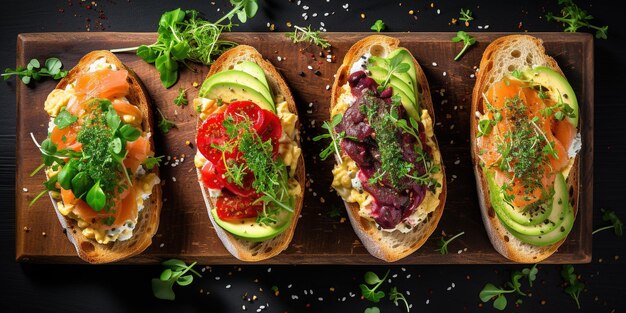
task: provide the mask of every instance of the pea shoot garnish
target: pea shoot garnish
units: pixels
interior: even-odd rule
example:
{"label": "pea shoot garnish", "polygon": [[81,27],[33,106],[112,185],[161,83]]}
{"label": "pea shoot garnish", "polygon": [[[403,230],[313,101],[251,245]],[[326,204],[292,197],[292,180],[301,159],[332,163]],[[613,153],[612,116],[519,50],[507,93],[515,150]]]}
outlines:
{"label": "pea shoot garnish", "polygon": [[25,68],[20,66],[19,65],[16,69],[6,68],[3,74],[0,74],[6,81],[12,76],[17,76],[24,84],[28,84],[33,80],[39,80],[44,77],[50,77],[56,80],[58,80],[64,77],[68,74],[68,70],[62,70],[63,64],[57,57],[47,58],[43,65],[36,59],[31,59]]}
{"label": "pea shoot garnish", "polygon": [[604,222],[608,222],[612,225],[605,226],[597,229],[592,232],[592,235],[602,231],[606,230],[613,229],[615,234],[616,235],[621,237],[623,233],[623,223],[614,211],[610,210],[601,209],[603,214],[602,219]]}
{"label": "pea shoot garnish", "polygon": [[[155,297],[160,299],[169,300],[175,300],[175,294],[173,290],[173,287],[175,283],[181,286],[186,286],[192,283],[195,275],[201,278],[203,276],[192,268],[198,262],[194,262],[189,265],[187,265],[184,261],[176,259],[171,259],[163,262],[162,265],[167,268],[160,274],[159,278],[152,278],[152,290]],[[193,273],[185,275],[187,272]]]}
{"label": "pea shoot garnish", "polygon": [[458,31],[456,36],[452,38],[452,42],[458,43],[459,42],[463,41],[464,45],[462,49],[457,55],[454,59],[455,61],[459,60],[469,47],[476,43],[476,42],[475,38],[463,31]]}
{"label": "pea shoot garnish", "polygon": [[435,251],[439,251],[442,255],[448,254],[448,244],[457,238],[465,234],[463,233],[465,232],[461,232],[450,238],[451,239],[446,240],[442,237],[440,240],[439,245],[440,247]]}
{"label": "pea shoot garnish", "polygon": [[179,88],[178,94],[176,98],[174,100],[174,104],[178,106],[183,106],[188,104],[187,93],[187,89],[183,88]]}
{"label": "pea shoot garnish", "polygon": [[305,27],[294,25],[294,31],[286,34],[287,38],[291,39],[293,43],[306,42],[313,44],[325,49],[332,45],[325,39],[321,37],[320,31],[311,30],[311,26]]}
{"label": "pea shoot garnish", "polygon": [[468,27],[469,27],[469,22],[475,19],[474,18],[472,15],[472,11],[470,9],[464,10],[462,7],[460,11],[460,15],[459,19],[460,21],[464,21],[465,26]]}
{"label": "pea shoot garnish", "polygon": [[177,82],[180,67],[179,63],[186,65],[187,61],[210,65],[216,57],[236,45],[236,43],[219,39],[222,31],[230,31],[234,25],[232,19],[236,16],[241,23],[245,23],[247,19],[255,16],[258,9],[257,0],[229,0],[235,7],[213,24],[199,17],[197,11],[177,9],[166,12],[160,18],[157,31],[159,35],[156,42],[150,45],[144,45],[137,47],[110,50],[114,52],[136,51],[137,55],[149,63],[153,63],[160,74],[160,78],[164,87],[169,88]]}
{"label": "pea shoot garnish", "polygon": [[383,31],[386,27],[385,23],[382,20],[378,19],[371,27],[370,29],[376,32],[379,32]]}
{"label": "pea shoot garnish", "polygon": [[571,0],[559,0],[558,3],[564,7],[560,10],[561,16],[557,16],[550,12],[546,16],[547,21],[555,21],[567,26],[564,30],[564,32],[577,32],[578,28],[585,27],[590,28],[596,31],[595,37],[599,39],[607,39],[608,26],[599,27],[591,24],[588,22],[594,18],[587,11],[582,9]]}
{"label": "pea shoot garnish", "polygon": [[[534,280],[536,280],[536,275],[538,271],[536,264],[529,268],[525,268],[520,271],[514,271],[511,275],[510,281],[505,284],[506,288],[500,288],[490,283],[487,283],[480,292],[479,296],[482,302],[488,302],[493,300],[493,307],[499,310],[503,310],[507,307],[507,302],[506,294],[516,293],[519,296],[526,296],[528,295],[520,290],[522,285],[520,281],[525,277],[527,278],[531,288]],[[517,299],[516,303],[521,303],[521,299]]]}
{"label": "pea shoot garnish", "polygon": [[579,281],[577,276],[574,272],[574,268],[573,265],[564,265],[561,272],[561,275],[563,279],[567,284],[564,291],[573,298],[576,303],[578,309],[581,308],[579,299],[580,293],[584,290],[585,284]]}
{"label": "pea shoot garnish", "polygon": [[[385,297],[386,293],[382,290],[378,290],[386,280],[391,270],[387,270],[387,271],[382,279],[374,272],[369,271],[364,274],[364,284],[359,284],[363,298],[376,303]],[[389,293],[389,300],[393,302],[398,307],[399,302],[403,302],[408,313],[410,311],[410,307],[403,293],[398,291],[396,286],[390,288]],[[377,307],[372,307],[365,310],[365,312],[381,312]]]}
{"label": "pea shoot garnish", "polygon": [[176,127],[176,124],[172,121],[167,119],[164,115],[161,110],[157,108],[157,110],[161,118],[160,119],[158,125],[159,128],[163,134],[167,134],[171,129]]}

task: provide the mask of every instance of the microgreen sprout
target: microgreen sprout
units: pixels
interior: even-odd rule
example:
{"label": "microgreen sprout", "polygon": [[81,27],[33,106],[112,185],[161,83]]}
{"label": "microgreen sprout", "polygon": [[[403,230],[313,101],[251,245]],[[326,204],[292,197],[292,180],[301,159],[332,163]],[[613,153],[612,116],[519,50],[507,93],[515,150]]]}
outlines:
{"label": "microgreen sprout", "polygon": [[440,248],[436,249],[436,251],[438,251],[443,255],[447,254],[448,252],[448,244],[457,238],[465,234],[463,233],[465,232],[461,232],[459,233],[447,240],[446,240],[442,237],[439,242]]}
{"label": "microgreen sprout", "polygon": [[305,28],[300,26],[294,25],[294,31],[286,34],[287,38],[291,39],[293,43],[306,42],[313,44],[325,49],[332,45],[325,39],[321,37],[320,31],[315,31],[311,29],[311,25]]}
{"label": "microgreen sprout", "polygon": [[[187,286],[193,282],[194,275],[201,277],[203,276],[192,268],[198,262],[194,262],[189,265],[187,265],[184,261],[176,259],[169,259],[161,264],[167,268],[160,274],[159,278],[152,278],[152,290],[155,297],[160,299],[169,300],[175,300],[175,294],[173,290],[173,287],[175,283],[181,286]],[[192,274],[185,275],[189,270]]]}
{"label": "microgreen sprout", "polygon": [[470,35],[463,31],[458,31],[456,36],[452,38],[452,41],[456,43],[463,41],[464,45],[462,49],[457,55],[454,59],[456,62],[461,57],[470,46],[476,43],[476,40]]}
{"label": "microgreen sprout", "polygon": [[25,68],[20,66],[14,69],[6,68],[3,74],[0,74],[0,76],[4,77],[4,80],[8,80],[12,76],[17,76],[24,84],[28,84],[33,80],[39,80],[43,77],[50,77],[56,80],[58,80],[64,77],[68,74],[68,70],[62,70],[63,64],[58,58],[53,57],[47,59],[42,67],[38,59],[31,59]]}
{"label": "microgreen sprout", "polygon": [[383,31],[386,27],[385,23],[382,20],[378,19],[371,27],[370,29],[376,32],[379,32]]}

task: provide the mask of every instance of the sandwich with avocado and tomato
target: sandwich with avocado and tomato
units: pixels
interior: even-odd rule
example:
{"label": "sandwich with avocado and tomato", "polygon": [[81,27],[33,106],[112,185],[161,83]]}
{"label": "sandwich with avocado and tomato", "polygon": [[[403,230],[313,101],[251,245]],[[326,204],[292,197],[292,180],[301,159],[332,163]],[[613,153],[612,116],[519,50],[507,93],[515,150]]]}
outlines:
{"label": "sandwich with avocado and tomato", "polygon": [[82,58],[78,63],[47,97],[44,107],[50,118],[47,138],[39,146],[43,156],[45,172],[48,179],[44,184],[50,195],[59,220],[80,258],[90,263],[109,263],[134,256],[145,250],[151,243],[151,239],[158,229],[161,206],[161,190],[158,167],[158,158],[154,158],[154,146],[152,136],[152,116],[148,99],[139,78],[109,51],[93,51]]}
{"label": "sandwich with avocado and tomato", "polygon": [[361,39],[349,49],[338,71],[333,85],[330,109],[330,122],[324,125],[330,134],[319,136],[332,139],[330,146],[321,153],[322,158],[334,153],[337,162],[332,172],[334,176],[332,186],[343,199],[353,228],[367,250],[375,257],[390,262],[404,258],[419,249],[435,229],[442,215],[446,198],[446,180],[440,152],[433,130],[434,116],[432,101],[427,80],[420,66],[408,50],[399,46],[399,40],[391,37],[376,35]]}
{"label": "sandwich with avocado and tomato", "polygon": [[525,35],[514,35],[500,38],[491,43],[484,51],[472,99],[471,138],[472,153],[482,215],[490,240],[497,251],[508,259],[518,262],[532,263],[541,261],[552,255],[565,240],[573,226],[578,208],[579,152],[581,146],[579,108],[575,93],[554,59],[547,55],[540,39]]}
{"label": "sandwich with avocado and tomato", "polygon": [[302,205],[304,182],[304,163],[299,144],[299,123],[295,102],[287,85],[271,63],[265,60],[257,50],[250,46],[240,45],[224,53],[214,62],[193,103],[199,115],[196,139],[197,152],[194,160],[202,193],[207,207],[209,217],[217,234],[228,251],[237,258],[244,261],[259,261],[273,257],[286,249],[293,236]]}

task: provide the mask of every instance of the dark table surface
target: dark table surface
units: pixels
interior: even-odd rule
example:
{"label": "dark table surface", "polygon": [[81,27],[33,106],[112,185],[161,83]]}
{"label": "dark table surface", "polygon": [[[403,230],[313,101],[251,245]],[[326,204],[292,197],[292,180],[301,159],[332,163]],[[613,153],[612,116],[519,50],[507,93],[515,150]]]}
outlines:
{"label": "dark table surface", "polygon": [[[203,277],[187,287],[176,287],[177,299],[173,302],[158,300],[151,295],[150,280],[160,274],[161,266],[101,266],[20,264],[15,262],[15,80],[0,84],[0,196],[2,203],[0,213],[0,262],[3,273],[0,300],[3,312],[83,311],[96,312],[136,312],[140,310],[156,312],[238,312],[245,311],[282,312],[360,312],[374,304],[360,298],[359,285],[365,272],[371,270],[381,274],[390,269],[392,282],[383,284],[384,291],[395,285],[405,293],[413,312],[457,312],[494,311],[490,304],[481,305],[478,293],[487,282],[503,286],[512,272],[527,267],[523,265],[392,266],[223,266],[203,267]],[[506,4],[502,1],[481,1],[470,4],[447,1],[370,1],[327,0],[323,1],[273,0],[261,1],[258,15],[235,31],[268,31],[267,23],[276,24],[276,31],[287,31],[287,21],[299,25],[323,26],[329,31],[368,31],[376,19],[382,19],[390,31],[455,31],[459,30],[516,32],[529,31],[562,31],[562,25],[544,20],[545,12],[558,12],[557,1],[524,1]],[[149,32],[154,30],[162,12],[179,7],[202,11],[211,21],[218,18],[231,6],[225,1],[156,1],[124,0],[91,1],[69,0],[25,1],[1,1],[0,18],[0,67],[15,67],[15,43],[18,32],[88,31]],[[621,95],[625,81],[622,76],[626,71],[626,49],[621,10],[598,0],[579,4],[595,17],[594,23],[610,26],[609,40],[595,40],[595,115],[594,228],[603,226],[600,208],[613,209],[624,219],[626,214],[621,198],[625,189],[626,168],[623,164],[626,145],[626,124],[622,120],[626,113],[626,106]],[[585,286],[581,299],[582,312],[619,312],[626,308],[624,280],[626,276],[624,239],[607,230],[594,236],[592,263],[574,266]],[[537,280],[532,288],[523,285],[529,297],[521,297],[522,303],[515,305],[516,296],[508,295],[508,312],[576,312],[575,302],[564,292],[559,265],[540,265]],[[457,18],[461,7],[472,9],[475,19],[469,27],[449,25],[451,18]],[[404,312],[386,298],[376,305],[384,312]],[[303,21],[302,13],[307,13],[309,20]]]}

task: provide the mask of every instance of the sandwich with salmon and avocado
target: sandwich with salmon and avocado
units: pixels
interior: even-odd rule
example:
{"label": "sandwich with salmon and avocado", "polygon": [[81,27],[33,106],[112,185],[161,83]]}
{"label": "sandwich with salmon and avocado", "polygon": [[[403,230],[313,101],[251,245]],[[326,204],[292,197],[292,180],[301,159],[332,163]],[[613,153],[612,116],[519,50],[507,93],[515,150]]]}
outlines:
{"label": "sandwich with salmon and avocado", "polygon": [[79,257],[90,263],[107,263],[121,260],[139,254],[151,244],[151,239],[158,229],[161,204],[161,190],[159,175],[152,137],[152,117],[147,96],[137,76],[109,51],[93,51],[82,58],[78,63],[47,97],[43,108],[50,116],[48,136],[39,146],[42,153],[47,180],[44,184],[51,197],[55,210],[67,236],[75,247]]}
{"label": "sandwich with salmon and avocado", "polygon": [[237,258],[244,261],[259,261],[273,257],[287,248],[293,236],[302,205],[304,182],[304,163],[299,144],[299,123],[295,102],[287,85],[271,63],[265,60],[257,50],[249,46],[241,45],[221,55],[213,64],[193,103],[199,115],[196,139],[197,151],[194,161],[209,217],[217,234],[228,251]]}
{"label": "sandwich with salmon and avocado", "polygon": [[315,139],[330,138],[332,143],[321,154],[322,159],[335,153],[337,163],[332,171],[334,176],[332,186],[343,199],[353,228],[367,250],[375,257],[390,262],[406,257],[421,247],[435,229],[442,214],[446,197],[446,180],[440,152],[433,130],[434,116],[432,101],[427,80],[420,66],[408,50],[399,46],[399,40],[391,37],[376,35],[361,39],[349,49],[337,73],[333,87],[330,108],[330,121],[323,126],[330,132]]}
{"label": "sandwich with salmon and avocado", "polygon": [[553,254],[564,241],[573,226],[578,208],[578,189],[579,171],[578,152],[581,148],[579,108],[575,93],[554,59],[546,54],[541,40],[528,35],[514,35],[500,38],[491,43],[484,51],[472,99],[471,140],[473,160],[483,221],[491,241],[496,250],[505,257],[516,262],[533,263],[541,261]]}

